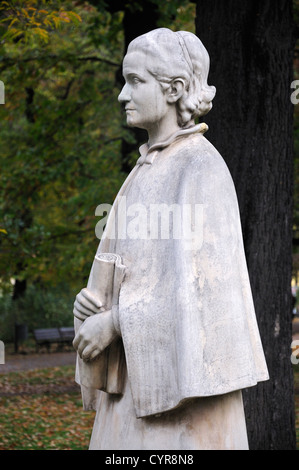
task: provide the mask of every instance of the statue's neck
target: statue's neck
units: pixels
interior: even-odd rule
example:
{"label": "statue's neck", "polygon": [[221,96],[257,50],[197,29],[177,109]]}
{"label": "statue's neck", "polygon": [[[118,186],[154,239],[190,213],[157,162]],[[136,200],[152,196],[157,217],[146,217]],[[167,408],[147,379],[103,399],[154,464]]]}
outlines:
{"label": "statue's neck", "polygon": [[177,121],[177,114],[175,106],[174,106],[168,110],[168,111],[159,122],[153,123],[150,127],[146,129],[148,133],[148,143],[150,147],[158,143],[166,140],[173,134],[177,132],[181,129]]}

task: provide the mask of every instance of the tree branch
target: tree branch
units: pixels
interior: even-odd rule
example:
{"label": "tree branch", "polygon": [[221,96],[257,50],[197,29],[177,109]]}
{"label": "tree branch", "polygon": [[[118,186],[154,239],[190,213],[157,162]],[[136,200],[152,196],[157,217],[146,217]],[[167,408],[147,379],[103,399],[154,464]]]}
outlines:
{"label": "tree branch", "polygon": [[92,231],[94,231],[94,227],[92,228],[91,228],[80,230],[75,230],[63,232],[59,234],[54,234],[48,237],[47,240],[57,239],[58,238],[73,235],[77,235]]}
{"label": "tree branch", "polygon": [[61,56],[53,54],[48,54],[50,55],[36,57],[20,58],[15,59],[4,57],[1,60],[1,62],[8,66],[12,65],[16,63],[24,63],[34,61],[41,61],[50,59],[55,60],[59,59],[59,61],[70,61],[72,62],[77,60],[80,61],[87,61],[100,62],[105,63],[114,67],[119,67],[119,63],[117,63],[108,59],[96,56],[76,57],[78,56]]}
{"label": "tree branch", "polygon": [[89,56],[87,57],[82,57],[74,58],[75,60],[84,61],[96,61],[103,62],[107,64],[112,66],[119,67],[120,64],[112,61],[111,60],[100,57],[93,56]]}

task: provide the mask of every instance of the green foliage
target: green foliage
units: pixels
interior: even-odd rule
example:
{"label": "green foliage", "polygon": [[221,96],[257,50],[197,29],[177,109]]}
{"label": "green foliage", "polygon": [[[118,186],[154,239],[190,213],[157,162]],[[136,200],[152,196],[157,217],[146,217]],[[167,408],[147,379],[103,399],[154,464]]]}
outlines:
{"label": "green foliage", "polygon": [[72,312],[74,300],[74,294],[71,290],[67,290],[67,283],[45,288],[38,286],[30,285],[23,296],[16,300],[13,300],[9,292],[0,297],[0,328],[1,340],[11,343],[14,339],[14,324],[19,323],[26,324],[30,334],[36,328],[73,326],[73,316]]}
{"label": "green foliage", "polygon": [[[67,11],[61,6],[61,2],[49,0],[27,0],[25,5],[22,0],[1,1],[0,10],[4,17],[0,22],[5,28],[3,39],[14,40],[21,40],[27,43],[33,40],[38,39],[45,42],[49,42],[49,30],[59,28],[62,23],[68,23],[72,22],[76,23],[81,22],[81,18],[75,11]],[[58,7],[58,10],[48,10],[49,5],[53,8]]]}
{"label": "green foliage", "polygon": [[[25,41],[16,42],[7,39],[7,33],[1,47],[1,79],[5,84],[6,104],[0,108],[1,128],[0,143],[2,152],[1,159],[2,172],[0,177],[1,245],[0,278],[7,284],[12,276],[52,283],[64,280],[82,285],[90,265],[86,261],[96,249],[98,243],[94,231],[96,223],[94,212],[99,203],[111,203],[124,177],[120,171],[120,140],[123,134],[114,76],[122,58],[122,43],[121,14],[111,15],[84,4],[76,14],[83,20],[77,24],[61,24],[59,29],[52,30],[46,43],[31,36],[30,45]],[[110,28],[116,33],[112,40]]]}
{"label": "green foliage", "polygon": [[176,0],[166,0],[162,2],[158,0],[152,0],[152,2],[157,4],[159,8],[160,18],[157,26],[160,27],[168,27],[174,31],[184,30],[195,33],[195,18],[196,4],[192,2],[188,1]]}

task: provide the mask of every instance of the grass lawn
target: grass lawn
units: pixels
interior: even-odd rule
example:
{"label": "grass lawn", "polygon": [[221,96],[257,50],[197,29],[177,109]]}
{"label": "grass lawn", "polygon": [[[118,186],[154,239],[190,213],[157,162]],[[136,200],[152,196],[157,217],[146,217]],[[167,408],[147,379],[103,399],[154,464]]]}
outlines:
{"label": "grass lawn", "polygon": [[[0,450],[55,450],[84,450],[88,448],[95,413],[83,411],[80,391],[78,386],[74,385],[74,366],[62,366],[60,367],[16,372],[0,375]],[[297,449],[299,450],[299,364],[294,367],[295,389],[296,423]]]}
{"label": "grass lawn", "polygon": [[0,450],[49,450],[53,449],[60,450],[83,450],[88,448],[95,412],[83,412],[80,389],[74,385],[74,366],[62,366],[53,368],[33,370],[0,375],[0,393],[8,396],[0,396]]}

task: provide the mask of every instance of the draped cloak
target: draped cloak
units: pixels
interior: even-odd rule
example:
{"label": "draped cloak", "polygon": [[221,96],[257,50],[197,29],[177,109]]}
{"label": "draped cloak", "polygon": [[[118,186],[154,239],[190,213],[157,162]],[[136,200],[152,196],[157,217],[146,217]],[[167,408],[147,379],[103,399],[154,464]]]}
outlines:
{"label": "draped cloak", "polygon": [[238,203],[233,182],[227,166],[219,153],[203,135],[208,126],[201,124],[189,129],[179,131],[165,142],[149,147],[146,143],[140,148],[141,156],[120,190],[108,219],[98,252],[119,254],[127,270],[121,285],[118,306],[113,307],[114,321],[120,336],[100,355],[98,362],[108,370],[103,384],[81,383],[77,367],[76,379],[81,385],[84,406],[86,410],[96,406],[96,388],[111,394],[122,394],[126,369],[135,412],[137,418],[147,417],[175,409],[188,398],[216,396],[253,386],[269,378],[256,318],[244,251]]}

